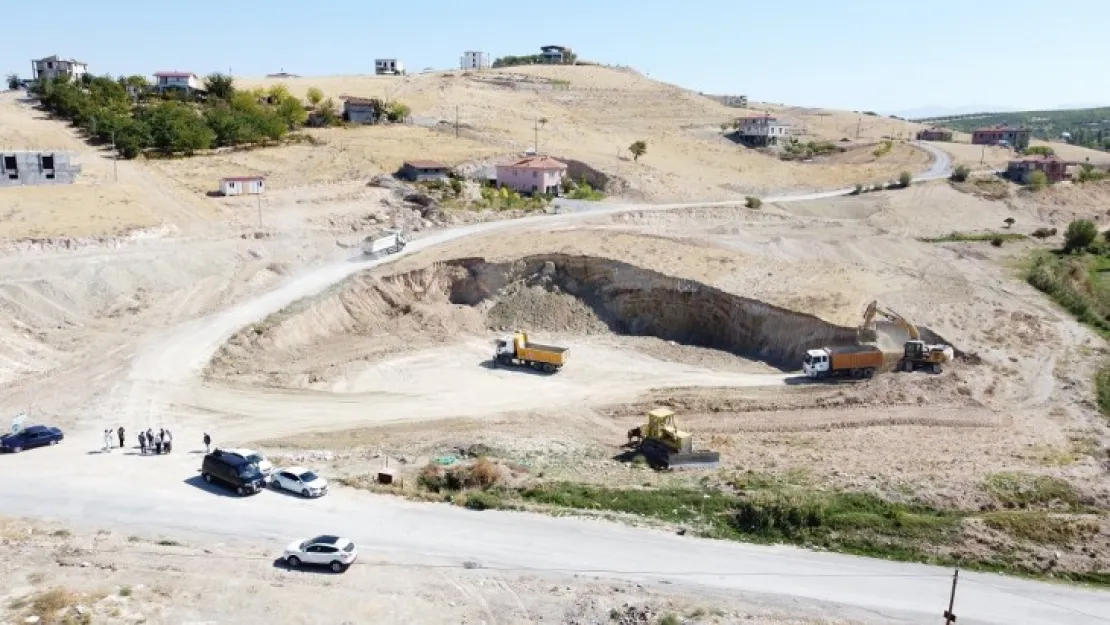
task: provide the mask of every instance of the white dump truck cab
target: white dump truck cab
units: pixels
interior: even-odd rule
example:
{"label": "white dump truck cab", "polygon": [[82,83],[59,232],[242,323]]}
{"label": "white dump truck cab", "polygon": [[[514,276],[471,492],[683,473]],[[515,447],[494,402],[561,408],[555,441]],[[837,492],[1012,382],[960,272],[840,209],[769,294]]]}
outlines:
{"label": "white dump truck cab", "polygon": [[497,356],[504,356],[515,357],[516,351],[514,342],[514,338],[511,334],[507,336],[496,339],[495,344],[495,360]]}
{"label": "white dump truck cab", "polygon": [[807,350],[803,360],[803,371],[807,377],[813,378],[820,377],[824,374],[830,371],[831,364],[829,351],[821,349]]}

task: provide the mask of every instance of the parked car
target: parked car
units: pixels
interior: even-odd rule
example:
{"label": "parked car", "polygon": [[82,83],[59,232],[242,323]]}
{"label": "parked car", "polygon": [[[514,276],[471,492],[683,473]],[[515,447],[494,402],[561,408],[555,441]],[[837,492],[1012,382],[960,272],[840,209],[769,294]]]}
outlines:
{"label": "parked car", "polygon": [[38,425],[26,427],[15,433],[0,436],[0,451],[14,453],[27,449],[57,444],[64,439],[64,435],[60,428]]}
{"label": "parked car", "polygon": [[268,482],[272,479],[273,467],[272,463],[268,460],[260,453],[253,450],[242,448],[230,449],[223,450],[229,453],[235,454],[257,465],[264,477]]}
{"label": "parked car", "polygon": [[319,566],[326,566],[336,573],[346,570],[357,558],[357,551],[353,543],[347,539],[331,535],[324,535],[309,539],[290,543],[284,551],[283,559],[290,568],[297,568],[302,565]]}
{"label": "parked car", "polygon": [[298,493],[305,497],[319,497],[328,493],[328,481],[312,471],[301,467],[290,467],[276,471],[273,478],[272,485],[285,490]]}
{"label": "parked car", "polygon": [[241,496],[258,492],[263,488],[265,481],[264,477],[256,464],[249,461],[240,455],[216,448],[210,453],[205,455],[202,463],[201,476],[208,483],[221,483],[233,489]]}

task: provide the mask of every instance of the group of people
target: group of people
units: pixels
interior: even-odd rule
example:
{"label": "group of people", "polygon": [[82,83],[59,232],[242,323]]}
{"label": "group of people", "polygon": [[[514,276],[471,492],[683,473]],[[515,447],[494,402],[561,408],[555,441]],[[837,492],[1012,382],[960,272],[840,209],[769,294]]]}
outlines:
{"label": "group of people", "polygon": [[[141,454],[153,453],[157,454],[170,453],[172,449],[173,439],[171,432],[167,429],[162,428],[156,433],[149,428],[145,431],[139,431],[138,440]],[[119,448],[123,448],[125,444],[125,430],[121,425],[115,433],[110,429],[104,429],[104,451],[109,452],[114,446],[114,438],[118,437]]]}

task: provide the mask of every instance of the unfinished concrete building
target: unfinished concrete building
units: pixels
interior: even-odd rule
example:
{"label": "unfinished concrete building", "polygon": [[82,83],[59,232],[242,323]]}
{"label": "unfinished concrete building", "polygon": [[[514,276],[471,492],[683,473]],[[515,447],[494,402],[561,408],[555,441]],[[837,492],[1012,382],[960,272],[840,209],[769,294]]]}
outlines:
{"label": "unfinished concrete building", "polygon": [[73,184],[81,170],[80,165],[75,164],[71,154],[63,152],[29,151],[0,151],[0,186],[63,184]]}

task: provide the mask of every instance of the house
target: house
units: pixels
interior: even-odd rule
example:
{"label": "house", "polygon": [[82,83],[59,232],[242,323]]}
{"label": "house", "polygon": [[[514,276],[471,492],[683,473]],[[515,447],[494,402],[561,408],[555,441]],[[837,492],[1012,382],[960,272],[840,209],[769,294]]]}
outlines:
{"label": "house", "polygon": [[784,138],[790,134],[790,126],[774,117],[766,115],[739,117],[734,121],[735,133],[742,142],[748,145],[762,147],[777,145],[780,139]]}
{"label": "house", "polygon": [[380,110],[384,103],[376,99],[351,96],[339,96],[343,103],[343,116],[345,120],[352,123],[367,124],[372,124],[377,123]]}
{"label": "house", "polygon": [[1049,183],[1056,183],[1070,179],[1068,167],[1071,163],[1054,156],[1035,155],[1015,160],[1009,161],[1005,175],[1012,181],[1027,184],[1033,172],[1039,171],[1044,172]]}
{"label": "house", "polygon": [[157,92],[162,93],[168,90],[177,89],[183,90],[187,92],[202,91],[200,80],[196,75],[190,72],[172,71],[157,72],[153,75],[155,79],[154,88]]}
{"label": "house", "polygon": [[558,194],[565,179],[568,165],[548,156],[530,156],[508,164],[499,164],[496,168],[496,179],[498,187],[508,187],[522,193],[544,193],[554,195]]}
{"label": "house", "polygon": [[230,177],[222,178],[220,182],[220,193],[225,196],[250,195],[255,195],[262,194],[265,189],[265,182],[263,176],[242,176],[240,177]]}
{"label": "house", "polygon": [[726,106],[738,108],[747,108],[748,104],[748,99],[746,95],[726,95],[721,98],[722,103]]}
{"label": "house", "polygon": [[930,128],[919,131],[916,135],[916,139],[924,141],[932,141],[951,142],[953,138],[953,134],[951,130],[940,128]]}
{"label": "house", "polygon": [[1026,128],[1001,125],[994,126],[975,129],[972,134],[972,143],[978,145],[1007,145],[1016,149],[1022,150],[1028,147],[1032,132]]}
{"label": "house", "polygon": [[55,78],[61,76],[66,76],[73,80],[78,80],[88,73],[88,64],[72,59],[63,59],[55,55],[41,59],[32,60],[32,78],[36,80],[43,78]]}
{"label": "house", "polygon": [[70,184],[75,182],[82,167],[73,163],[71,154],[62,152],[18,151],[0,151],[0,187],[26,185]]}
{"label": "house", "polygon": [[414,182],[422,181],[445,180],[448,176],[448,167],[441,163],[435,161],[425,160],[414,160],[410,161],[405,161],[398,173],[399,177]]}
{"label": "house", "polygon": [[375,74],[380,75],[401,75],[405,74],[403,63],[396,59],[375,59]]}
{"label": "house", "polygon": [[475,51],[465,51],[460,60],[460,68],[463,70],[479,71],[488,69],[491,67],[489,54],[485,52]]}
{"label": "house", "polygon": [[541,59],[544,64],[564,64],[572,62],[574,55],[569,47],[555,45],[541,46]]}

